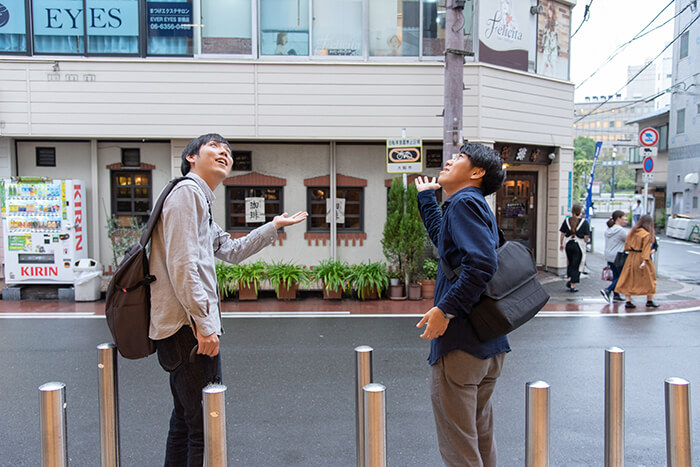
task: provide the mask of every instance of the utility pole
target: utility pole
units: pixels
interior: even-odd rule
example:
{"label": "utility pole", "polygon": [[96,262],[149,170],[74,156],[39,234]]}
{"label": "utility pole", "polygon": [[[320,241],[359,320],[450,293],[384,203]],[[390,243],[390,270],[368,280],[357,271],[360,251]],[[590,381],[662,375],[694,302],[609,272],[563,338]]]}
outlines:
{"label": "utility pole", "polygon": [[474,54],[465,50],[464,29],[464,0],[446,0],[445,35],[444,110],[443,163],[452,158],[453,154],[457,154],[462,141],[463,111],[463,92],[464,88],[463,81],[464,56]]}

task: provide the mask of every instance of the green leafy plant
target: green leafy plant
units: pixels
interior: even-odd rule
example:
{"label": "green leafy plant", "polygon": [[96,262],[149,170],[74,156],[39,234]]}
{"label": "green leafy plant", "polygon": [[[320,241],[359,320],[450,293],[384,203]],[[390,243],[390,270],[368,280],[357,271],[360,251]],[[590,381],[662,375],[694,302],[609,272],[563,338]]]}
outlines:
{"label": "green leafy plant", "polygon": [[357,290],[358,296],[361,300],[365,300],[366,293],[374,289],[379,297],[387,289],[389,284],[388,271],[386,266],[383,262],[363,263],[352,266],[349,279],[355,290]]}
{"label": "green leafy plant", "polygon": [[265,274],[272,284],[279,295],[279,285],[283,285],[287,288],[291,288],[294,283],[301,285],[306,285],[311,279],[312,275],[310,270],[303,266],[298,265],[291,262],[275,262],[266,265]]}
{"label": "green leafy plant", "polygon": [[403,259],[400,229],[401,219],[404,213],[405,191],[401,178],[393,178],[389,191],[387,203],[387,215],[383,231],[383,237],[381,241],[383,252],[388,262],[393,266],[392,270],[403,271],[402,264]]}
{"label": "green leafy plant", "polygon": [[234,276],[234,270],[236,266],[229,264],[221,263],[217,263],[215,267],[217,282],[219,288],[221,292],[222,298],[234,295],[238,284],[238,282]]}
{"label": "green leafy plant", "polygon": [[426,238],[426,231],[420,216],[417,203],[417,189],[415,185],[411,184],[406,188],[406,213],[401,217],[400,227],[401,245],[402,261],[406,276],[409,284],[416,281],[418,274],[422,267],[423,255]]}
{"label": "green leafy plant", "polygon": [[350,273],[350,266],[345,262],[338,261],[329,258],[320,262],[318,266],[314,267],[313,272],[313,277],[324,282],[325,288],[327,292],[334,291],[343,291],[349,288],[348,278]]}
{"label": "green leafy plant", "polygon": [[265,277],[266,271],[266,264],[262,261],[257,261],[252,263],[232,265],[230,275],[233,280],[246,287],[253,287],[256,293],[258,292],[258,288],[260,284]]}
{"label": "green leafy plant", "polygon": [[113,215],[111,217],[106,215],[107,222],[105,227],[110,240],[113,258],[113,264],[115,268],[119,265],[124,255],[130,246],[140,241],[141,235],[146,225],[134,217],[130,217],[128,224],[126,224]]}
{"label": "green leafy plant", "polygon": [[436,260],[432,258],[425,258],[423,265],[423,275],[424,279],[429,280],[436,280],[438,264]]}

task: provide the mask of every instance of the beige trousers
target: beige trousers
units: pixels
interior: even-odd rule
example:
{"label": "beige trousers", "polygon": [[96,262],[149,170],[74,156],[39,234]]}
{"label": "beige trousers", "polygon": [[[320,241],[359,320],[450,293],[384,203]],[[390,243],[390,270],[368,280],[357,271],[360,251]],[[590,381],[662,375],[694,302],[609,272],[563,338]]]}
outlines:
{"label": "beige trousers", "polygon": [[496,448],[493,432],[493,411],[490,399],[503,364],[505,352],[483,361],[459,349],[442,356],[432,367],[431,380],[431,396],[440,452],[445,465],[449,467],[497,467]]}

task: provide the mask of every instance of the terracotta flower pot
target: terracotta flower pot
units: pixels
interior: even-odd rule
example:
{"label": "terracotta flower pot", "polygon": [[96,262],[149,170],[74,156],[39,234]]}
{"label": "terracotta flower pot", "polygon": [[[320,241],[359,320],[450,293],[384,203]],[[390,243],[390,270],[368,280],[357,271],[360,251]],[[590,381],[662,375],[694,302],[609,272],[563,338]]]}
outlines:
{"label": "terracotta flower pot", "polygon": [[408,287],[408,299],[411,300],[420,300],[421,298],[421,286],[418,284],[410,284]]}
{"label": "terracotta flower pot", "polygon": [[239,283],[239,300],[243,301],[258,300],[258,295],[253,284],[248,285],[242,284],[244,283]]}
{"label": "terracotta flower pot", "polygon": [[435,280],[423,280],[421,284],[421,291],[422,297],[426,299],[430,299],[434,298]]}
{"label": "terracotta flower pot", "polygon": [[367,300],[374,300],[378,299],[378,295],[376,289],[367,287],[364,290],[364,299]]}
{"label": "terracotta flower pot", "polygon": [[281,280],[280,282],[277,297],[280,300],[292,300],[296,299],[296,295],[298,287],[298,283],[292,283],[288,288]]}

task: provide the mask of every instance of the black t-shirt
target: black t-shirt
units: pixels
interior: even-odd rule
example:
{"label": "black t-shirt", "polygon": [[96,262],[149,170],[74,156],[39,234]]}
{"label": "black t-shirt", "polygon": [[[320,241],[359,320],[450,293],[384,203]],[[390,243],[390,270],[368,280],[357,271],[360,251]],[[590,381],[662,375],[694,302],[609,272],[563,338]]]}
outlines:
{"label": "black t-shirt", "polygon": [[[590,226],[588,222],[585,218],[580,218],[577,226],[576,235],[579,238],[583,239],[585,236],[590,235]],[[570,238],[572,235],[572,231],[570,225],[571,218],[566,218],[563,222],[560,228],[560,232],[564,233],[565,237]]]}

